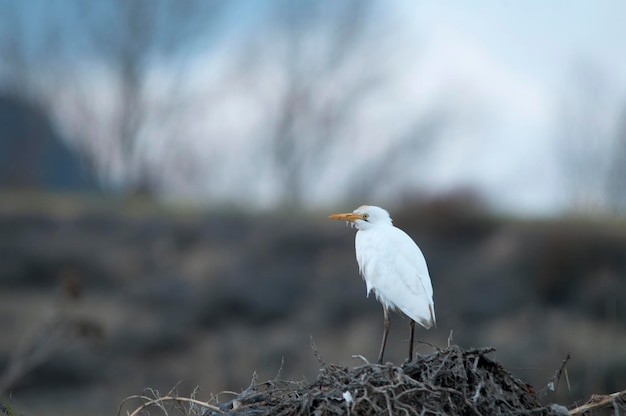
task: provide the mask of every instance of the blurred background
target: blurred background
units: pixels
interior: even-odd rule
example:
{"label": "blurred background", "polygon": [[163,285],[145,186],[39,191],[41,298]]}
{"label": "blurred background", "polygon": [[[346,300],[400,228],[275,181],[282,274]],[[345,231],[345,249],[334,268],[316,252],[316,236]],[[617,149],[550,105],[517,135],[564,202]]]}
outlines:
{"label": "blurred background", "polygon": [[[563,381],[553,399],[566,404],[626,388],[626,36],[623,26],[626,4],[620,1],[527,3],[484,1],[470,3],[398,1],[111,0],[107,2],[71,0],[0,0],[0,395],[26,414],[112,414],[124,398],[152,387],[163,393],[177,385],[182,395],[200,386],[200,397],[245,388],[256,370],[261,380],[273,378],[283,363],[282,377],[313,380],[319,367],[308,343],[312,335],[324,360],[354,366],[353,353],[375,360],[382,331],[381,307],[366,297],[353,254],[354,231],[326,219],[328,214],[351,210],[364,203],[384,206],[421,247],[430,264],[439,328],[418,333],[421,354],[451,341],[462,346],[496,346],[496,359],[540,390],[569,351],[569,390]],[[400,364],[405,358],[409,321],[394,315],[387,359]]]}

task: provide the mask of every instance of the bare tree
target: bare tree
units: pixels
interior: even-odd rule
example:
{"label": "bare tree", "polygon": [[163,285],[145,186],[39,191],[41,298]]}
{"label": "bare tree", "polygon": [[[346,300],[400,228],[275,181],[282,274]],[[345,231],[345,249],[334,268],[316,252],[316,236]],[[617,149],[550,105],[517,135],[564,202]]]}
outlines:
{"label": "bare tree", "polygon": [[[27,17],[24,8],[18,7],[18,2],[4,1],[0,3],[0,90],[35,104],[39,104],[39,98],[37,92],[42,82],[35,69],[43,63],[50,63],[54,61],[60,46],[60,36],[58,28],[44,22],[32,16]],[[51,7],[48,3],[44,3],[41,16],[45,16]],[[39,33],[35,34],[32,26],[36,26]]]}
{"label": "bare tree", "polygon": [[[77,2],[77,8],[84,21],[82,28],[88,47],[92,51],[97,62],[101,62],[111,77],[113,92],[112,113],[108,123],[102,125],[110,136],[109,161],[118,161],[125,171],[124,176],[133,190],[152,190],[158,177],[145,155],[153,143],[147,136],[171,127],[171,123],[176,124],[188,105],[180,90],[191,53],[196,52],[201,41],[210,42],[211,26],[222,11],[222,3],[218,1],[116,0],[103,6],[96,3]],[[89,113],[88,118],[95,119],[100,118],[99,110],[89,103],[93,96],[86,88],[75,97],[77,104]],[[152,76],[157,65],[168,66],[170,76],[166,84]],[[101,159],[103,151],[83,149]],[[86,140],[99,140],[83,131]],[[158,97],[154,97],[154,91],[166,89]],[[104,170],[113,168],[105,165]]]}
{"label": "bare tree", "polygon": [[[459,119],[454,108],[444,105],[432,107],[426,115],[416,116],[404,133],[395,138],[393,142],[382,151],[374,162],[360,165],[355,176],[361,179],[354,182],[351,198],[357,201],[366,201],[373,196],[373,190],[385,188],[386,184],[393,183],[395,178],[407,176],[402,173],[408,171],[413,167],[423,162],[441,136],[453,126],[457,124]],[[406,183],[399,183],[399,187],[406,187]]]}
{"label": "bare tree", "polygon": [[0,76],[3,82],[2,89],[10,93],[20,96],[26,96],[30,81],[28,60],[26,56],[28,52],[25,44],[24,27],[24,22],[14,3],[3,3],[0,15],[2,20],[0,26]]}
{"label": "bare tree", "polygon": [[[227,82],[221,82],[221,92],[238,103],[232,107],[240,124],[255,125],[246,116],[263,120],[250,134],[245,145],[230,144],[233,133],[223,126],[202,134],[197,153],[189,142],[177,147],[178,137],[186,132],[183,125],[199,116],[226,127],[214,97],[193,95],[184,87],[193,52],[212,46],[211,28],[218,26],[216,18],[223,15],[225,1],[118,0],[86,3],[76,0],[76,25],[64,32],[66,49],[62,67],[42,91],[48,106],[54,111],[71,141],[90,161],[104,183],[118,181],[123,189],[150,190],[179,183],[186,189],[198,188],[196,195],[207,192],[207,184],[231,193],[219,197],[237,200],[253,186],[258,190],[247,193],[248,200],[264,196],[260,176],[289,208],[304,204],[311,189],[318,186],[320,177],[340,165],[342,180],[348,184],[352,197],[365,198],[385,179],[394,179],[404,167],[412,165],[452,120],[445,106],[429,112],[419,108],[403,121],[406,127],[386,126],[372,159],[354,157],[345,164],[337,161],[371,145],[371,134],[361,134],[377,103],[394,100],[391,85],[395,68],[388,61],[393,41],[379,24],[378,13],[387,6],[384,2],[275,0],[262,6],[246,5],[262,15],[251,27],[237,33],[247,47],[236,49],[229,43]],[[212,156],[220,176],[208,181],[205,166]],[[263,71],[270,67],[272,87],[265,87]],[[166,78],[160,77],[154,68],[165,68]],[[238,104],[246,101],[256,103],[243,109]],[[174,167],[176,176],[168,169]]]}
{"label": "bare tree", "polygon": [[606,181],[609,163],[609,155],[607,151],[610,147],[611,125],[609,106],[607,99],[608,88],[605,77],[598,68],[587,62],[579,62],[575,65],[572,77],[571,86],[564,98],[560,114],[559,129],[560,140],[556,149],[563,174],[565,190],[568,200],[567,204],[574,213],[589,215],[602,214],[606,209]]}
{"label": "bare tree", "polygon": [[[202,49],[206,50],[214,39],[212,29],[226,4],[217,0],[130,0],[116,0],[109,2],[45,3],[47,20],[37,25],[38,32],[30,33],[19,8],[11,2],[2,5],[6,13],[2,13],[0,29],[0,52],[3,58],[1,67],[4,83],[24,97],[28,93],[58,117],[65,134],[105,183],[111,183],[116,176],[121,187],[133,190],[153,191],[162,177],[149,156],[154,145],[176,147],[176,130],[197,98],[190,92],[184,90],[186,71],[191,65],[191,56]],[[41,72],[41,61],[47,68]],[[157,68],[168,68],[159,73]],[[181,154],[175,148],[172,153]],[[153,140],[158,135],[162,140]]]}
{"label": "bare tree", "polygon": [[354,65],[362,58],[369,40],[368,25],[371,21],[372,3],[351,0],[336,2],[323,1],[319,2],[283,1],[277,2],[274,19],[282,34],[283,44],[278,56],[284,86],[277,94],[277,103],[270,118],[272,122],[268,130],[269,146],[278,182],[282,185],[283,203],[294,208],[302,203],[303,191],[307,189],[307,180],[315,176],[315,170],[321,168],[329,153],[340,139],[342,126],[352,121],[360,101],[375,90],[381,79],[380,69],[373,66],[363,71],[354,71],[351,79],[342,79],[345,70]]}
{"label": "bare tree", "polygon": [[623,105],[615,134],[614,141],[610,149],[610,164],[607,179],[607,199],[609,207],[612,213],[626,215],[626,105]]}
{"label": "bare tree", "polygon": [[592,63],[585,61],[578,61],[575,65],[570,89],[565,97],[561,111],[559,148],[557,149],[569,200],[569,209],[576,214],[590,215],[625,214],[626,210],[626,113],[623,103],[624,98],[616,95],[609,76]]}
{"label": "bare tree", "polygon": [[[268,153],[271,164],[262,168],[273,172],[282,206],[294,208],[310,202],[306,197],[330,169],[340,170],[342,177],[338,179],[348,184],[345,199],[368,199],[386,178],[396,185],[398,180],[390,177],[420,159],[419,151],[431,146],[454,118],[445,105],[428,112],[420,108],[407,120],[404,132],[397,126],[384,126],[378,141],[380,146],[374,158],[361,158],[358,153],[366,153],[372,144],[372,134],[362,135],[360,125],[368,123],[367,106],[394,99],[392,93],[395,67],[391,64],[395,39],[379,26],[377,15],[387,5],[382,2],[365,2],[357,0],[307,2],[275,0],[269,26],[279,35],[258,40],[250,44],[256,66],[270,60],[279,75],[274,89],[269,93],[260,93],[262,111],[267,121],[259,135],[264,140],[259,152]],[[343,158],[345,162],[339,167],[330,165]]]}
{"label": "bare tree", "polygon": [[260,133],[263,143],[262,150],[269,158],[263,168],[272,172],[283,205],[292,208],[302,205],[305,201],[305,195],[319,178],[333,152],[347,139],[345,129],[357,121],[362,103],[378,91],[384,82],[384,65],[376,65],[376,55],[383,55],[374,40],[376,33],[373,27],[376,2],[364,2],[356,0],[311,2],[278,0],[274,2],[267,23],[275,30],[264,32],[265,38],[251,42],[248,50],[255,54],[254,62],[257,68],[265,63],[273,68],[278,75],[277,86],[269,93],[257,93],[261,109],[268,121]]}

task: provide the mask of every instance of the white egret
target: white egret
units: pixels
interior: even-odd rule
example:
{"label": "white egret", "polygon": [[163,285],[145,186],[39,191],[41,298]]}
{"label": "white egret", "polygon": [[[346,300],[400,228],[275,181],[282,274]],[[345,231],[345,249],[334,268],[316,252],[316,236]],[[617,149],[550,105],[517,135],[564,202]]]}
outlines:
{"label": "white egret", "polygon": [[383,307],[384,315],[384,332],[377,363],[382,362],[390,325],[389,310],[398,309],[410,318],[410,332],[409,361],[412,361],[415,322],[428,329],[436,325],[432,286],[424,256],[414,241],[403,231],[393,226],[389,213],[381,207],[362,205],[351,213],[329,215],[330,219],[347,221],[358,229],[355,240],[356,256],[360,272],[366,283],[367,296],[372,290]]}

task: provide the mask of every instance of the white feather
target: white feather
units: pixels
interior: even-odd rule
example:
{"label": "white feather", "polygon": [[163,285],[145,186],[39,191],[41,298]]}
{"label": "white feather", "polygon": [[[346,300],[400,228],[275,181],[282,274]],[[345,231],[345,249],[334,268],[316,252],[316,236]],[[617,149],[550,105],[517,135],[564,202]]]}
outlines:
{"label": "white feather", "polygon": [[403,231],[393,226],[388,213],[381,208],[372,206],[362,206],[353,212],[360,215],[367,214],[367,219],[354,221],[358,230],[355,241],[356,256],[360,271],[366,283],[367,293],[374,292],[380,302],[385,304],[390,309],[398,309],[425,328],[429,328],[436,324],[434,311],[433,290],[425,259],[421,251],[414,241]]}

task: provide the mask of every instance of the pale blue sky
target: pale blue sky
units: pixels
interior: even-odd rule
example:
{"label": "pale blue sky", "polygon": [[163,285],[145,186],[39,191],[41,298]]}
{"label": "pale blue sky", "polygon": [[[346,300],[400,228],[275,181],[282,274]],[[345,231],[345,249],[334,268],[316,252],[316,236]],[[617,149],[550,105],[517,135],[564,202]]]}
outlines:
{"label": "pale blue sky", "polygon": [[560,210],[564,202],[563,185],[557,162],[555,139],[559,109],[572,89],[572,74],[579,61],[591,65],[609,86],[610,92],[606,99],[617,105],[626,104],[626,1],[563,1],[541,2],[491,1],[464,2],[400,2],[398,21],[405,27],[412,26],[415,39],[421,39],[426,56],[421,57],[421,66],[428,68],[428,82],[451,83],[472,92],[475,102],[484,104],[488,127],[478,131],[473,139],[459,139],[459,153],[456,157],[451,145],[436,163],[439,178],[446,177],[452,186],[464,182],[473,183],[486,192],[495,204],[503,209],[541,214]]}

